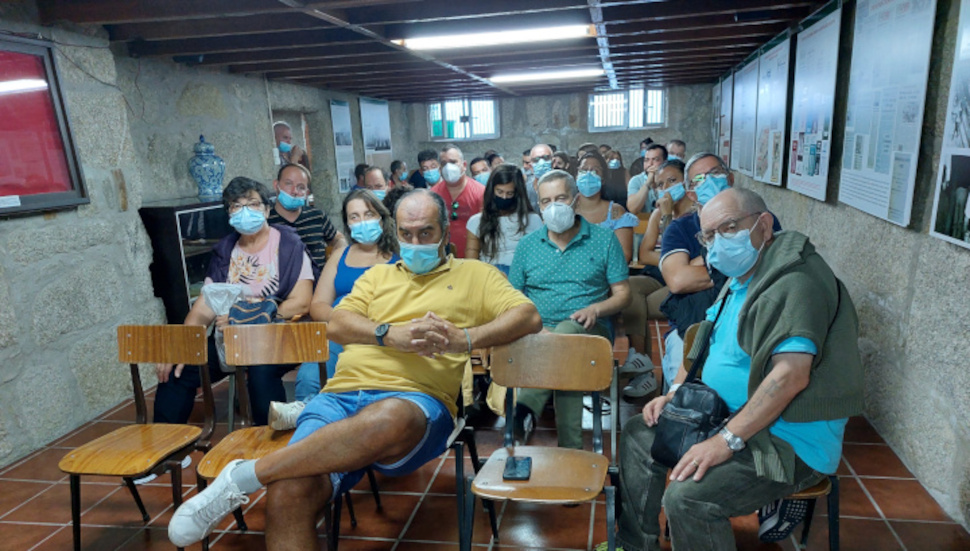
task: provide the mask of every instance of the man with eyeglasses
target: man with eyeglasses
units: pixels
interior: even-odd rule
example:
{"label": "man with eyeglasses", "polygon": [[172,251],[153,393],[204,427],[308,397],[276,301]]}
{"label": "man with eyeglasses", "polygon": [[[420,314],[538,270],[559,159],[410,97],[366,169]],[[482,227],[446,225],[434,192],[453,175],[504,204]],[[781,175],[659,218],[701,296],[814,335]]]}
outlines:
{"label": "man with eyeglasses", "polygon": [[746,515],[758,508],[762,541],[781,541],[803,520],[807,508],[783,497],[813,485],[838,468],[847,418],[861,413],[863,405],[863,373],[858,346],[858,319],[849,293],[804,234],[796,232],[775,233],[772,216],[761,197],[748,189],[731,189],[715,195],[702,209],[697,237],[711,266],[731,279],[706,313],[696,338],[698,343],[710,343],[707,358],[703,365],[702,381],[719,394],[732,414],[720,432],[688,449],[667,477],[669,471],[650,455],[658,418],[688,374],[682,366],[670,391],[647,404],[642,413],[625,423],[619,454],[622,509],[618,524],[618,550],[659,550],[659,513],[662,506],[669,522],[673,548],[700,551],[736,548],[729,517]]}
{"label": "man with eyeglasses", "polygon": [[532,169],[532,175],[526,182],[526,188],[529,200],[536,212],[540,212],[537,186],[540,179],[552,169],[552,162],[554,153],[551,147],[546,144],[536,144],[529,153],[530,165]]}
{"label": "man with eyeglasses", "polygon": [[298,164],[288,164],[281,166],[273,183],[273,187],[277,194],[276,201],[267,219],[270,224],[285,225],[293,228],[307,247],[313,265],[314,279],[318,278],[326,261],[326,247],[331,246],[335,248],[346,246],[346,239],[335,227],[327,215],[320,210],[307,204],[310,189],[311,175],[306,168]]}
{"label": "man with eyeglasses", "polygon": [[438,161],[440,168],[440,181],[433,185],[431,191],[441,196],[447,206],[451,241],[454,246],[456,258],[465,258],[467,232],[466,224],[470,217],[481,212],[484,194],[485,186],[466,175],[467,164],[460,149],[456,145],[448,144],[440,151]]}

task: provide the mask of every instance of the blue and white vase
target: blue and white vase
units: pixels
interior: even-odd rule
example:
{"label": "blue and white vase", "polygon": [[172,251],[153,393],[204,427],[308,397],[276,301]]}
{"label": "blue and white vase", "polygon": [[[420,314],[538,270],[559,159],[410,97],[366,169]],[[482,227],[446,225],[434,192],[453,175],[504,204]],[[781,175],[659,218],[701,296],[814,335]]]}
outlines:
{"label": "blue and white vase", "polygon": [[218,156],[214,154],[214,145],[205,142],[204,136],[200,136],[200,141],[194,147],[195,155],[188,161],[188,169],[198,186],[200,202],[220,201],[222,197],[222,184],[225,172],[225,162]]}

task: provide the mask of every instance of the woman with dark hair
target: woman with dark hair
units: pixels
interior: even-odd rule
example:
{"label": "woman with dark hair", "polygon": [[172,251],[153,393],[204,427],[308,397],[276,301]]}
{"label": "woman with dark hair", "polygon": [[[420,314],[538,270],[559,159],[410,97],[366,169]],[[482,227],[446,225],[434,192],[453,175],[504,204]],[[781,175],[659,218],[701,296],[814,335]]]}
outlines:
{"label": "woman with dark hair", "polygon": [[[337,249],[329,256],[318,283],[309,309],[312,320],[329,322],[334,309],[346,295],[350,293],[357,279],[373,265],[398,262],[397,242],[394,222],[390,212],[370,190],[353,190],[343,201],[342,216],[346,232],[352,242],[349,246]],[[286,430],[295,427],[296,419],[306,403],[320,392],[319,369],[317,363],[305,363],[300,366],[295,385],[295,403],[273,402],[269,416],[270,426],[276,430]],[[342,346],[332,341],[328,344],[330,353],[327,363],[327,378],[334,376],[338,356],[343,350]]]}
{"label": "woman with dark hair", "polygon": [[474,215],[467,222],[466,258],[481,260],[497,267],[507,275],[518,243],[521,238],[542,226],[541,218],[533,211],[529,201],[522,172],[512,164],[503,164],[492,173],[484,191],[482,212]]}
{"label": "woman with dark hair", "polygon": [[627,263],[632,259],[633,247],[633,231],[639,224],[637,217],[631,214],[618,202],[606,196],[604,186],[606,182],[608,171],[605,160],[597,153],[587,153],[580,159],[579,172],[576,181],[579,193],[574,210],[590,223],[612,230],[621,244]]}
{"label": "woman with dark hair", "polygon": [[576,164],[575,160],[570,157],[566,152],[561,151],[554,153],[552,161],[552,169],[564,170],[565,171],[575,178],[577,173]]}
{"label": "woman with dark hair", "polygon": [[629,179],[628,173],[623,164],[622,156],[619,151],[615,149],[611,149],[604,157],[607,163],[607,181],[606,185],[607,191],[606,195],[608,199],[613,200],[625,206],[627,202],[627,186],[626,184]]}
{"label": "woman with dark hair", "polygon": [[[307,313],[313,291],[312,265],[304,244],[295,231],[287,226],[268,225],[269,191],[262,183],[244,177],[237,177],[232,180],[223,192],[223,201],[229,216],[229,223],[236,231],[219,241],[213,248],[205,283],[228,283],[242,286],[244,295],[256,299],[273,299],[279,301],[277,312],[280,317],[289,318]],[[156,370],[159,380],[154,403],[154,421],[162,423],[185,423],[189,419],[200,382],[198,367],[177,365],[158,364]],[[270,401],[286,399],[281,377],[295,366],[289,365],[251,366],[247,380],[254,424],[265,425]],[[217,316],[206,300],[203,286],[203,296],[196,300],[183,324],[208,326],[214,322],[218,332],[228,323],[228,316]],[[209,368],[213,382],[225,376],[219,365],[219,357],[215,349],[214,339],[210,339]]]}

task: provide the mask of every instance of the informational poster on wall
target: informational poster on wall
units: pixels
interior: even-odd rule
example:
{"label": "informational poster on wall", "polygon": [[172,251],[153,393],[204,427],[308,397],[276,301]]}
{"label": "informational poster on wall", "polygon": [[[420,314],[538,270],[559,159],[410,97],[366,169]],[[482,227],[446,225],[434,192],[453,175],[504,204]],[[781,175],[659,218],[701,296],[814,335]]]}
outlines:
{"label": "informational poster on wall", "polygon": [[954,55],[947,114],[930,231],[932,235],[954,244],[970,248],[970,173],[970,0],[961,0],[959,28]]}
{"label": "informational poster on wall", "polygon": [[388,106],[387,101],[360,99],[360,106],[362,131],[365,149],[365,162],[371,166],[378,166],[389,172],[390,163],[393,161],[392,154],[390,124]]}
{"label": "informational poster on wall", "polygon": [[790,71],[790,38],[787,34],[776,44],[770,43],[763,48],[759,61],[757,117],[754,178],[761,182],[778,186],[782,185],[782,179],[784,164],[786,120],[788,101],[788,87]]}
{"label": "informational poster on wall", "polygon": [[789,142],[788,179],[788,188],[821,201],[825,201],[831,152],[832,125],[834,108],[842,9],[833,4],[831,13],[823,12],[803,23],[803,27],[797,35],[791,130]]}
{"label": "informational poster on wall", "polygon": [[331,100],[331,117],[333,129],[336,168],[338,176],[338,187],[340,193],[348,193],[356,182],[354,174],[355,160],[354,156],[353,137],[349,103],[345,101]]}
{"label": "informational poster on wall", "polygon": [[734,76],[733,73],[725,76],[721,83],[719,131],[719,135],[717,145],[717,152],[724,162],[730,166],[730,162],[732,143],[732,117]]}
{"label": "informational poster on wall", "polygon": [[721,103],[720,99],[721,89],[721,83],[719,82],[713,86],[712,91],[712,144],[714,144],[715,152],[719,142],[720,130],[720,109]]}
{"label": "informational poster on wall", "polygon": [[915,183],[936,9],[936,0],[858,0],[856,9],[839,200],[864,212],[903,226],[909,225]]}
{"label": "informational poster on wall", "polygon": [[734,83],[732,125],[732,141],[731,168],[749,176],[753,176],[755,156],[755,137],[757,113],[758,85],[758,57],[753,57],[735,72]]}

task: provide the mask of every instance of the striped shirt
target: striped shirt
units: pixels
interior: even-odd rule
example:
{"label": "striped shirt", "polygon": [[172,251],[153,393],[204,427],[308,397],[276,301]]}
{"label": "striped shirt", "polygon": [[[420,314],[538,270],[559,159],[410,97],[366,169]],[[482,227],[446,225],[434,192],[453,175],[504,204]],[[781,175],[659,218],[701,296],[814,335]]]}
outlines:
{"label": "striped shirt", "polygon": [[291,223],[280,215],[274,208],[270,210],[268,221],[271,224],[284,224],[294,228],[307,247],[311,259],[321,271],[326,261],[326,245],[336,237],[337,231],[327,215],[317,208],[304,206],[295,221]]}

